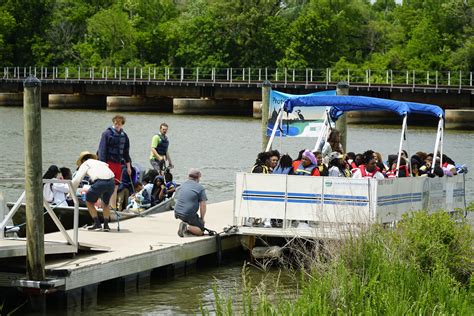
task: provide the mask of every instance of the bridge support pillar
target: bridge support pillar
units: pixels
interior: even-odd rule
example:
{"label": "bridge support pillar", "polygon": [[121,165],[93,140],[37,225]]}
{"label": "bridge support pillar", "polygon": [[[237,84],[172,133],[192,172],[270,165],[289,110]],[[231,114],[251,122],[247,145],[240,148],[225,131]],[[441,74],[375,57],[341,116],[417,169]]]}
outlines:
{"label": "bridge support pillar", "polygon": [[50,94],[48,100],[48,107],[56,109],[105,109],[106,101],[106,97],[99,95],[70,94]]}
{"label": "bridge support pillar", "polygon": [[224,115],[247,116],[252,116],[252,101],[247,100],[225,99],[181,99],[175,98],[173,101],[173,114],[192,114],[215,115]]}
{"label": "bridge support pillar", "polygon": [[154,97],[132,96],[107,96],[107,111],[137,111],[160,112],[172,112],[173,106],[173,99],[164,97]]}
{"label": "bridge support pillar", "polygon": [[253,101],[253,118],[257,119],[261,119],[262,115],[262,101]]}
{"label": "bridge support pillar", "polygon": [[457,110],[445,110],[446,129],[465,129],[474,130],[474,110],[468,109],[459,109]]}
{"label": "bridge support pillar", "polygon": [[23,106],[23,93],[0,93],[0,106]]}

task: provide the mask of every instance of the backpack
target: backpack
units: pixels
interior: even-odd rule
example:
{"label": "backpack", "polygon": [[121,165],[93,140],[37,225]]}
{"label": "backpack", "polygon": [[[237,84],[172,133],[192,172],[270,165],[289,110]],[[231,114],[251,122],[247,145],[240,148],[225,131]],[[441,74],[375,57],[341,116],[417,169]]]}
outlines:
{"label": "backpack", "polygon": [[54,195],[52,191],[52,183],[48,183],[50,184],[45,184],[43,187],[43,194],[44,198],[48,203],[52,203],[54,200]]}

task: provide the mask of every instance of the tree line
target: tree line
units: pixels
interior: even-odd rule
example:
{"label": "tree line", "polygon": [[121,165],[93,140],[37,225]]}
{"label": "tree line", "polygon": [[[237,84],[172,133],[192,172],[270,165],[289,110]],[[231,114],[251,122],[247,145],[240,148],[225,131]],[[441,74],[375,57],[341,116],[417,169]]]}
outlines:
{"label": "tree line", "polygon": [[204,0],[0,0],[0,56],[3,66],[98,66],[208,67],[225,68],[229,67],[312,68],[356,69],[433,70],[472,71],[474,63],[474,29],[473,0],[403,0],[401,4],[391,0]]}

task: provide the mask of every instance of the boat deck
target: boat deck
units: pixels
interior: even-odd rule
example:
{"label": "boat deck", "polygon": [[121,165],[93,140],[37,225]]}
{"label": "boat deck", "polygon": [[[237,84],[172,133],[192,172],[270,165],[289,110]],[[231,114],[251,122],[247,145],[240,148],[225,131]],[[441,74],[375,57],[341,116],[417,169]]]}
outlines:
{"label": "boat deck", "polygon": [[[120,222],[120,231],[117,230],[117,223],[110,223],[111,232],[79,230],[79,241],[81,245],[86,245],[93,251],[81,252],[71,258],[71,255],[46,257],[46,274],[49,279],[54,279],[56,283],[62,285],[60,289],[65,291],[116,278],[151,270],[155,268],[196,258],[216,252],[216,237],[208,236],[201,237],[187,236],[180,238],[177,234],[179,221],[175,219],[173,211],[164,213],[149,215],[145,217],[137,217]],[[232,224],[232,200],[208,205],[206,220],[206,227],[221,232],[224,227]],[[222,250],[238,247],[240,244],[237,236],[222,236]],[[49,241],[46,249],[50,249],[49,242],[60,242],[64,240],[60,233],[45,234],[45,240]],[[17,274],[18,280],[24,278],[26,274]],[[19,282],[12,284],[0,284],[0,286],[11,286]],[[11,241],[5,240],[5,246]],[[13,279],[10,275],[9,282]],[[22,248],[26,252],[26,246]]]}

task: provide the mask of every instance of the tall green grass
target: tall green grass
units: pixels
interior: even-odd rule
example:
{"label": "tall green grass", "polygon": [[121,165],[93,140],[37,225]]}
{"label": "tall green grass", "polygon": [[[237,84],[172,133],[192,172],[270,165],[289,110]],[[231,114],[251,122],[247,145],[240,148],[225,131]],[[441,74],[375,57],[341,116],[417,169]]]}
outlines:
{"label": "tall green grass", "polygon": [[421,211],[405,215],[402,221],[393,229],[385,229],[379,226],[374,226],[358,236],[340,243],[329,243],[317,254],[312,256],[309,270],[302,273],[302,287],[292,300],[278,298],[277,289],[266,290],[252,284],[245,269],[241,272],[244,279],[238,303],[234,297],[223,298],[216,290],[216,314],[221,315],[243,314],[248,315],[324,315],[347,314],[380,315],[472,315],[474,311],[474,282],[472,276],[474,265],[473,243],[474,234],[470,226],[461,219],[457,219],[444,212],[429,213]]}

